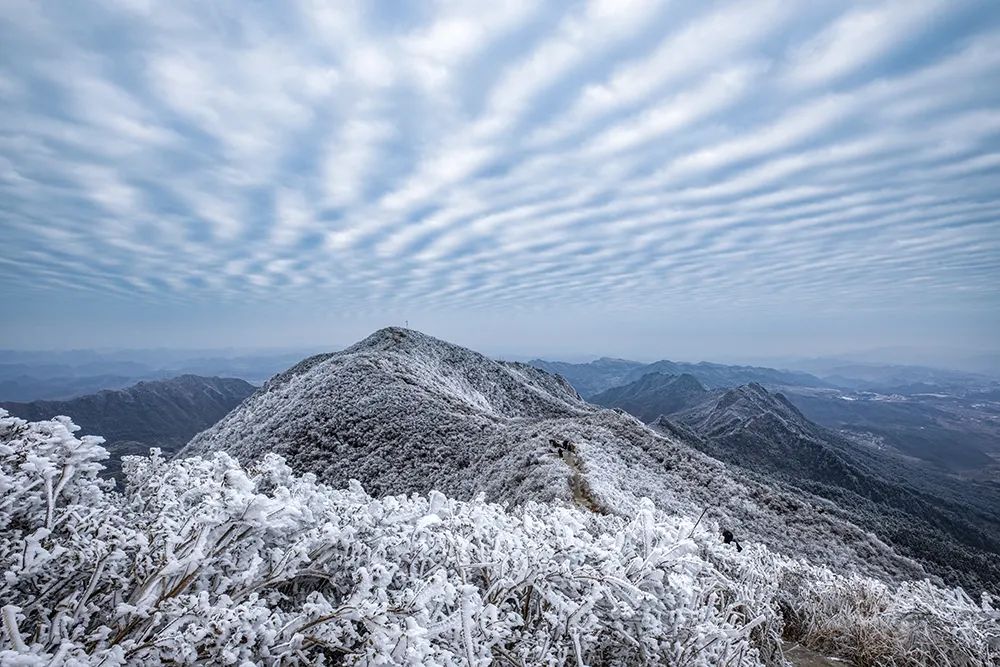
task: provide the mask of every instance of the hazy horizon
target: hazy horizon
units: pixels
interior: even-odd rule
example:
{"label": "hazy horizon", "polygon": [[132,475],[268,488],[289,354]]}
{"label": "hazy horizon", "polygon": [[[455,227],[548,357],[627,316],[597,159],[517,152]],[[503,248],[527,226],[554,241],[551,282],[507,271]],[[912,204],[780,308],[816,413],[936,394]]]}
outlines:
{"label": "hazy horizon", "polygon": [[[861,366],[919,366],[984,374],[1000,377],[1000,351],[959,349],[933,350],[900,347],[851,350],[828,354],[769,355],[733,354],[717,350],[708,355],[684,354],[677,349],[661,352],[617,352],[598,349],[574,352],[571,347],[559,346],[548,350],[511,347],[480,347],[472,343],[432,333],[436,337],[474,349],[493,358],[515,361],[545,360],[583,363],[609,358],[645,363],[663,360],[693,363],[704,362],[737,365],[753,365],[794,370],[806,370],[839,364],[855,364]],[[356,339],[320,344],[293,346],[267,346],[173,347],[169,346],[125,347],[11,348],[0,348],[0,363],[36,363],[48,359],[53,363],[84,363],[110,360],[143,362],[155,367],[202,358],[232,359],[258,357],[280,357],[301,358],[315,354],[342,350],[365,337],[361,336]]]}
{"label": "hazy horizon", "polygon": [[293,3],[148,5],[141,2],[7,3],[0,21],[0,194],[0,288],[4,297],[0,348],[325,348],[350,344],[384,325],[405,325],[490,354],[578,360],[594,356],[739,362],[886,353],[886,361],[947,367],[1000,352],[1000,85],[1000,4],[968,1],[791,4],[765,0],[733,4],[602,1],[586,3]]}

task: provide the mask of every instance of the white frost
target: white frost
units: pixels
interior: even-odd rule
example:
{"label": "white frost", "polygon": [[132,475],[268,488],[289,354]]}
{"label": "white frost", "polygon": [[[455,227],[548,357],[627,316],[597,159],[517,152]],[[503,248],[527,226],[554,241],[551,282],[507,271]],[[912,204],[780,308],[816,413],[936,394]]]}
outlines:
{"label": "white frost", "polygon": [[[27,423],[0,412],[0,566],[8,573],[0,585],[3,616],[0,665],[319,664],[557,665],[574,664],[781,665],[782,635],[812,648],[872,664],[994,664],[998,658],[997,610],[987,596],[978,604],[958,590],[945,590],[925,581],[893,585],[785,558],[757,544],[737,555],[717,542],[715,525],[665,513],[643,500],[635,517],[603,516],[561,505],[529,502],[514,510],[478,499],[461,502],[438,494],[372,498],[355,482],[340,490],[317,483],[314,475],[296,475],[274,454],[245,469],[225,453],[168,462],[158,455],[126,461],[127,489],[120,495],[96,477],[105,453],[96,441],[77,439],[64,421]],[[45,479],[63,480],[51,506]]]}

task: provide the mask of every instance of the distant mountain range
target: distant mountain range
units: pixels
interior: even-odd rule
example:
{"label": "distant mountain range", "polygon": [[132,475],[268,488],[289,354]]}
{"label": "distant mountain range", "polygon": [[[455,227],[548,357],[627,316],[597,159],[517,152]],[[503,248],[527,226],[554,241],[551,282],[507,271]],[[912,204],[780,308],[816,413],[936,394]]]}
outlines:
{"label": "distant mountain range", "polygon": [[807,373],[762,367],[664,361],[647,364],[626,360],[603,358],[587,363],[570,363],[535,360],[529,363],[564,377],[587,399],[599,404],[619,406],[646,421],[675,410],[675,406],[662,402],[679,399],[670,391],[651,391],[639,381],[653,374],[645,383],[670,382],[663,378],[689,376],[707,390],[736,387],[753,383],[781,392],[810,419],[853,440],[873,442],[968,477],[986,480],[1000,475],[1000,382],[983,375],[915,366],[811,362],[820,370],[845,374],[818,377]]}
{"label": "distant mountain range", "polygon": [[647,364],[627,360],[603,358],[589,363],[552,362],[538,359],[532,360],[530,364],[566,378],[583,396],[588,398],[613,387],[629,384],[651,373],[667,375],[690,375],[706,388],[730,387],[755,382],[768,386],[832,387],[832,385],[808,373],[753,366],[728,365],[705,362],[691,363],[663,360]]}
{"label": "distant mountain range", "polygon": [[756,382],[731,389],[705,390],[689,375],[671,376],[651,373],[633,383],[604,392],[592,398],[595,403],[629,411],[663,434],[684,439],[701,451],[775,485],[790,486],[831,501],[848,512],[851,520],[878,535],[902,552],[918,560],[950,582],[974,589],[988,588],[1000,581],[1000,490],[993,485],[958,481],[925,466],[914,465],[891,452],[865,447],[813,423],[782,393],[772,393]]}
{"label": "distant mountain range", "polygon": [[[239,378],[259,385],[304,357],[309,351],[168,350],[164,349],[108,351],[80,350],[39,352],[0,350],[0,401],[64,400],[105,389],[120,389],[144,380],[166,379],[185,374]],[[586,398],[612,387],[628,384],[651,372],[658,372],[670,375],[691,374],[709,389],[757,382],[767,387],[835,388],[843,390],[911,394],[939,391],[952,393],[989,390],[1000,391],[1000,377],[920,366],[851,361],[840,359],[786,359],[780,367],[796,370],[779,370],[773,367],[661,361],[650,364],[622,359],[603,358],[587,363],[569,363],[536,359],[531,364],[563,376]]]}
{"label": "distant mountain range", "polygon": [[[77,376],[40,377],[22,373],[0,377],[0,401],[15,402],[30,402],[38,400],[60,401],[104,390],[113,390],[125,388],[143,379],[150,380],[169,377],[169,373],[158,374],[152,373],[145,373],[139,376],[106,374]],[[12,373],[14,369],[5,369]]]}
{"label": "distant mountain range", "polygon": [[284,457],[294,470],[314,473],[320,480],[337,487],[355,478],[374,495],[422,493],[435,489],[457,498],[471,498],[482,492],[488,500],[518,504],[535,501],[571,503],[601,514],[634,514],[648,497],[664,512],[696,517],[701,513],[736,532],[744,544],[761,543],[847,571],[876,572],[891,579],[927,576],[923,568],[854,524],[836,506],[791,487],[781,487],[736,468],[730,468],[698,451],[684,436],[655,431],[623,412],[586,404],[565,380],[527,364],[500,362],[408,329],[384,329],[342,352],[313,356],[274,378],[216,425],[195,437],[179,456],[225,451],[248,463],[273,452]]}
{"label": "distant mountain range", "polygon": [[1000,390],[1000,380],[989,375],[919,366],[810,360],[799,361],[805,370],[781,370],[768,367],[720,364],[707,362],[692,363],[663,360],[651,363],[644,363],[621,359],[601,358],[587,363],[573,363],[533,359],[530,364],[564,377],[585,397],[590,397],[610,388],[629,384],[650,373],[673,375],[690,374],[708,389],[738,386],[754,382],[767,387],[794,387],[909,394],[938,391],[958,392],[990,390]]}
{"label": "distant mountain range", "polygon": [[150,447],[159,447],[169,454],[175,452],[196,434],[215,423],[255,391],[255,386],[238,379],[184,375],[167,380],[144,381],[121,390],[106,390],[64,401],[2,402],[0,406],[15,416],[34,421],[48,419],[56,415],[68,415],[81,429],[80,435],[97,434],[106,438],[106,448],[113,454],[108,466],[110,474],[118,476],[121,456],[132,454],[147,454]]}
{"label": "distant mountain range", "polygon": [[65,400],[107,389],[122,389],[141,381],[162,380],[184,375],[196,375],[208,377],[233,377],[258,384],[302,358],[302,352],[238,353],[154,350],[139,350],[105,353],[84,350],[65,352],[23,352],[0,350],[0,401],[27,402],[38,400]]}
{"label": "distant mountain range", "polygon": [[627,360],[604,357],[587,363],[573,363],[535,359],[528,362],[531,366],[562,376],[584,397],[588,397],[612,387],[623,385],[629,383],[633,372],[644,367],[643,363]]}

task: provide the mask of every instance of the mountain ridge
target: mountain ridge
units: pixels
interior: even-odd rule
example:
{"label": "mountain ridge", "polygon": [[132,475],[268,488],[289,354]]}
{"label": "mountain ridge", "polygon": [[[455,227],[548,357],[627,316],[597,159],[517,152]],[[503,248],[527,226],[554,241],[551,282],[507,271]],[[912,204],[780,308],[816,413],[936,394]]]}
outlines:
{"label": "mountain ridge", "polygon": [[[225,450],[247,465],[272,451],[283,456],[294,470],[312,473],[322,482],[338,486],[356,478],[375,495],[425,493],[433,489],[461,499],[484,493],[489,500],[517,504],[532,501],[568,503],[602,513],[631,514],[649,497],[660,510],[696,516],[703,512],[739,531],[741,540],[760,542],[848,570],[878,572],[889,578],[920,578],[928,575],[912,560],[899,555],[882,542],[844,519],[834,507],[819,513],[810,499],[763,484],[710,458],[677,437],[658,434],[624,411],[604,409],[585,403],[565,379],[526,364],[495,361],[480,354],[410,330],[389,327],[340,352],[311,357],[274,378],[218,424],[194,437],[178,457]],[[833,550],[823,545],[834,535],[850,535]]]}
{"label": "mountain ridge", "polygon": [[868,450],[809,420],[787,397],[755,383],[696,395],[695,403],[649,421],[649,406],[670,405],[675,398],[669,381],[650,382],[648,375],[634,383],[599,395],[605,405],[629,410],[665,435],[683,438],[700,451],[769,482],[790,485],[812,495],[835,502],[856,522],[925,564],[949,581],[975,590],[1000,588],[1000,568],[996,563],[1000,542],[993,535],[1000,533],[1000,503],[990,512],[986,498],[977,504],[968,498],[956,503],[953,484],[945,477],[917,477],[923,469],[910,467],[888,455]]}
{"label": "mountain ridge", "polygon": [[601,357],[597,360],[585,363],[556,362],[537,359],[528,362],[537,367],[563,376],[587,399],[613,388],[630,384],[651,373],[659,373],[665,375],[691,375],[707,389],[737,386],[753,382],[769,386],[786,386],[791,385],[814,388],[826,388],[832,386],[822,379],[805,372],[756,366],[727,365],[704,361],[695,363],[664,360],[647,363]]}

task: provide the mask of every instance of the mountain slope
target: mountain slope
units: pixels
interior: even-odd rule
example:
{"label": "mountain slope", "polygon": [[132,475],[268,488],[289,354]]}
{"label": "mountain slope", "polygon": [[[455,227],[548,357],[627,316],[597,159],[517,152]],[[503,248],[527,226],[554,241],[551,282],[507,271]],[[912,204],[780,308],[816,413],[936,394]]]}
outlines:
{"label": "mountain slope", "polygon": [[149,447],[160,447],[166,452],[178,451],[193,435],[215,423],[255,391],[255,386],[238,379],[184,375],[168,380],[144,381],[121,390],[106,390],[64,401],[36,401],[25,403],[0,403],[1,407],[20,418],[36,421],[62,414],[71,417],[84,434],[99,434],[107,439],[106,446],[113,456],[108,469],[117,476],[120,457],[129,454],[147,454]]}
{"label": "mountain slope", "polygon": [[563,379],[525,364],[492,361],[484,356],[410,330],[390,328],[378,332],[342,352],[312,357],[275,378],[218,424],[193,439],[180,456],[222,450],[248,464],[271,452],[284,456],[295,470],[314,473],[320,481],[336,486],[357,478],[373,494],[425,493],[433,489],[461,499],[484,493],[492,502],[563,501],[600,513],[634,514],[648,496],[661,511],[715,519],[737,531],[744,542],[760,541],[784,551],[848,570],[901,578],[925,576],[920,567],[842,518],[834,507],[821,512],[800,495],[754,481],[695,450],[677,437],[658,435],[626,413],[589,406]]}
{"label": "mountain slope", "polygon": [[701,404],[654,421],[652,427],[665,433],[676,433],[678,422],[699,437],[691,442],[704,452],[765,479],[787,484],[831,501],[847,511],[852,521],[875,533],[950,582],[974,590],[1000,589],[1000,538],[1000,505],[990,509],[976,508],[977,503],[950,498],[944,481],[917,479],[905,463],[879,453],[860,449],[857,445],[811,422],[781,394],[772,394],[759,385],[753,384],[709,395]]}
{"label": "mountain slope", "polygon": [[614,387],[591,397],[589,402],[605,407],[622,409],[647,423],[661,415],[674,413],[701,403],[706,398],[707,390],[691,374],[671,375],[653,372],[645,375],[635,382],[619,387]]}

